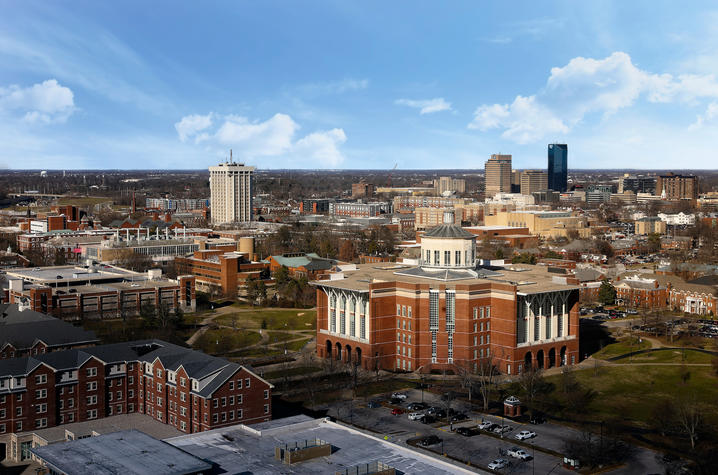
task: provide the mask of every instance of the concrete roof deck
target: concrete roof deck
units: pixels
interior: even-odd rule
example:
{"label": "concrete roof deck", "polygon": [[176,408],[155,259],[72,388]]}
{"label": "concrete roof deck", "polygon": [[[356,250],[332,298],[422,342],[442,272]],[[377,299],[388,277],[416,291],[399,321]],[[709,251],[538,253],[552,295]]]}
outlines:
{"label": "concrete roof deck", "polygon": [[[270,474],[302,474],[333,473],[358,465],[380,461],[394,467],[399,473],[440,475],[444,474],[475,473],[460,466],[393,443],[387,442],[354,429],[322,419],[315,420],[305,416],[297,416],[270,422],[266,425],[260,424],[247,427],[240,425],[168,439],[167,442],[189,453],[218,465],[217,470],[237,474],[237,468],[242,467],[243,472],[257,475]],[[285,465],[274,458],[275,447],[316,438],[323,440],[333,446],[333,453],[329,456],[324,456],[289,465]]]}
{"label": "concrete roof deck", "polygon": [[[492,270],[501,275],[485,278],[476,278],[468,274],[466,279],[455,278],[443,283],[450,287],[458,285],[468,285],[486,283],[518,284],[518,291],[524,293],[535,293],[573,289],[579,287],[560,283],[553,281],[554,274],[550,274],[545,266],[540,266],[525,264],[518,264]],[[396,274],[417,267],[398,263],[374,263],[357,265],[357,271],[344,271],[344,279],[314,281],[313,285],[342,289],[368,292],[371,283],[390,282],[403,282],[415,284],[429,284],[436,283],[436,279]],[[450,272],[459,270],[449,268]]]}
{"label": "concrete roof deck", "polygon": [[208,471],[212,468],[210,464],[167,443],[136,430],[128,430],[35,448],[31,451],[62,472],[78,475],[105,473],[119,474],[126,473],[141,475],[175,475]]}

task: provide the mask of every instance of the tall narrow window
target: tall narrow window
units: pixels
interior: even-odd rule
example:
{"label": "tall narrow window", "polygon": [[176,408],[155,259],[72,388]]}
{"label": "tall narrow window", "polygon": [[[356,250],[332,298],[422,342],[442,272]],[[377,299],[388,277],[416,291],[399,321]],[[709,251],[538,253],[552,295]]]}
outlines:
{"label": "tall narrow window", "polygon": [[448,266],[447,267],[451,265],[451,251],[444,251],[444,266]]}
{"label": "tall narrow window", "polygon": [[330,331],[336,334],[336,297],[335,295],[331,295],[330,300]]}
{"label": "tall narrow window", "polygon": [[445,294],[446,302],[446,313],[445,330],[451,334],[454,332],[455,324],[455,291],[451,290],[447,290]]}
{"label": "tall narrow window", "polygon": [[458,266],[457,267],[461,265],[461,251],[455,251],[455,257],[454,266]]}
{"label": "tall narrow window", "polygon": [[346,297],[342,296],[341,300],[340,317],[340,333],[342,334],[346,334]]}

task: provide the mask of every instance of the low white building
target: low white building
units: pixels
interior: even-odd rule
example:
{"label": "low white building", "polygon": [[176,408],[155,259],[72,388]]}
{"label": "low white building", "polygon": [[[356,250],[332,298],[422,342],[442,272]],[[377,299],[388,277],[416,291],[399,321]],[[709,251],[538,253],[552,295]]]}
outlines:
{"label": "low white building", "polygon": [[517,209],[523,208],[535,204],[535,199],[533,195],[527,195],[515,193],[496,193],[493,197],[485,199],[485,202],[493,204],[497,203],[504,204],[514,204]]}
{"label": "low white building", "polygon": [[691,226],[695,225],[695,214],[686,214],[681,212],[676,214],[671,214],[659,213],[657,216],[668,225],[686,225]]}

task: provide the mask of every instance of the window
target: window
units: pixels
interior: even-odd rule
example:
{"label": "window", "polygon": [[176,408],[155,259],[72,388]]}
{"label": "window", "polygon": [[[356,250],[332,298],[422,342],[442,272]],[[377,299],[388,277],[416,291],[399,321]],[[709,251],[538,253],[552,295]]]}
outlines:
{"label": "window", "polygon": [[161,369],[157,369],[156,372],[156,376],[159,378],[163,377],[162,376],[162,371]]}
{"label": "window", "polygon": [[18,407],[17,409],[16,407],[16,416],[18,417],[22,416],[22,407]]}
{"label": "window", "polygon": [[269,399],[269,390],[264,390],[264,399]]}
{"label": "window", "polygon": [[219,407],[219,400],[215,398],[213,400],[212,398],[213,403],[213,407],[215,408]]}
{"label": "window", "polygon": [[161,383],[157,383],[157,391],[160,392],[162,391],[162,387]]}
{"label": "window", "polygon": [[399,315],[401,315],[401,305],[399,304],[396,305],[397,309],[396,314]]}
{"label": "window", "polygon": [[234,390],[234,381],[230,381],[229,384],[229,390]]}
{"label": "window", "polygon": [[87,419],[96,419],[97,417],[97,409],[91,409],[86,412]]}
{"label": "window", "polygon": [[67,400],[68,406],[68,408],[74,408],[74,398],[70,398]]}
{"label": "window", "polygon": [[434,265],[438,266],[440,263],[440,251],[436,250],[434,252]]}
{"label": "window", "polygon": [[36,375],[35,378],[35,384],[46,384],[47,382],[47,376],[46,374],[42,374],[40,375]]}
{"label": "window", "polygon": [[157,397],[157,405],[158,407],[162,407],[163,401],[164,400],[160,397]]}
{"label": "window", "polygon": [[133,376],[129,376],[128,379],[128,384],[132,385],[133,383],[134,385],[134,378]]}
{"label": "window", "polygon": [[22,422],[20,421],[19,420],[16,424],[17,429],[16,430],[17,432],[21,432],[22,430]]}
{"label": "window", "polygon": [[229,404],[230,406],[234,405],[234,398],[235,400],[234,396],[230,396],[229,399]]}
{"label": "window", "polygon": [[264,407],[264,414],[269,414],[269,404],[265,404]]}
{"label": "window", "polygon": [[113,407],[111,406],[108,407],[107,415],[109,416],[113,415]]}
{"label": "window", "polygon": [[117,391],[116,393],[117,397],[117,400],[121,400],[122,398],[122,393],[121,391]]}
{"label": "window", "polygon": [[241,409],[239,409],[235,412],[237,412],[237,420],[242,419],[243,415],[243,410]]}
{"label": "window", "polygon": [[6,431],[6,425],[4,424],[0,424],[0,433],[5,433]]}
{"label": "window", "polygon": [[212,419],[214,423],[217,423],[218,421],[218,414],[213,414]]}
{"label": "window", "polygon": [[95,395],[91,396],[87,396],[86,398],[86,401],[87,405],[93,405],[97,404],[97,396]]}
{"label": "window", "polygon": [[93,368],[88,368],[86,369],[86,373],[87,377],[93,377],[97,376],[97,368],[95,367],[91,367]]}
{"label": "window", "polygon": [[[412,308],[410,305],[408,308],[408,317],[411,318],[412,316]],[[409,322],[409,325],[411,325],[411,322]]]}
{"label": "window", "polygon": [[35,398],[38,399],[43,399],[47,397],[47,389],[39,389],[35,391]]}
{"label": "window", "polygon": [[180,400],[183,402],[187,401],[186,400],[186,393],[182,392],[180,394]]}
{"label": "window", "polygon": [[242,404],[243,402],[243,394],[242,396],[241,394],[237,396],[237,404]]}
{"label": "window", "polygon": [[461,251],[455,251],[455,257],[454,266],[460,266],[461,264]]}
{"label": "window", "polygon": [[245,381],[245,386],[246,388],[250,388],[250,378],[246,378]]}
{"label": "window", "polygon": [[444,251],[444,266],[450,266],[451,260],[451,251]]}
{"label": "window", "polygon": [[93,391],[97,390],[97,382],[95,381],[90,382],[86,383],[87,391]]}
{"label": "window", "polygon": [[227,399],[226,397],[222,397],[221,399],[222,407],[226,407],[226,401],[227,403],[226,399]]}
{"label": "window", "polygon": [[35,420],[35,428],[42,428],[47,427],[47,418],[41,418]]}
{"label": "window", "polygon": [[4,409],[0,409],[0,419],[5,419],[6,415],[6,410]]}
{"label": "window", "polygon": [[476,319],[478,318],[478,309],[479,308],[475,307],[473,309],[473,318]]}

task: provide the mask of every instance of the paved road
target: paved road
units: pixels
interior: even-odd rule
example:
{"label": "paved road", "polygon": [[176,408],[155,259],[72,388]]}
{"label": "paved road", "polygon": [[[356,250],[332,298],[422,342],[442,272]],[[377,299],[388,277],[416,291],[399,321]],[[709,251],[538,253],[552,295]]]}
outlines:
{"label": "paved road", "polygon": [[[429,448],[433,451],[463,460],[484,469],[490,461],[500,456],[499,451],[516,445],[514,435],[524,429],[534,430],[538,436],[526,442],[534,445],[535,450],[527,448],[535,457],[533,461],[522,462],[503,455],[512,464],[500,473],[576,473],[567,470],[560,466],[561,458],[541,451],[541,449],[562,453],[566,440],[580,436],[580,431],[557,424],[547,423],[538,426],[518,424],[512,421],[505,423],[513,429],[501,439],[483,433],[473,437],[465,437],[450,431],[450,427],[442,423],[431,425],[425,425],[417,421],[410,421],[405,414],[398,416],[392,416],[390,408],[384,407],[370,409],[363,404],[347,401],[336,403],[329,408],[329,414],[345,421],[349,421],[384,435],[391,441],[405,445],[408,439],[421,435],[436,435],[443,439],[443,444],[438,444]],[[662,473],[663,469],[656,461],[656,452],[639,447],[630,461],[625,465],[607,473],[621,474]],[[501,418],[486,416],[471,411],[465,401],[455,401],[450,405],[454,409],[465,412],[471,419],[453,426],[454,429],[463,426],[474,426],[483,419],[501,424]],[[424,402],[441,407],[445,407],[437,395],[424,391]],[[421,401],[421,390],[408,390],[408,400],[402,406],[413,401]]]}

